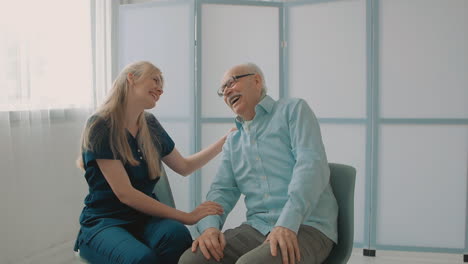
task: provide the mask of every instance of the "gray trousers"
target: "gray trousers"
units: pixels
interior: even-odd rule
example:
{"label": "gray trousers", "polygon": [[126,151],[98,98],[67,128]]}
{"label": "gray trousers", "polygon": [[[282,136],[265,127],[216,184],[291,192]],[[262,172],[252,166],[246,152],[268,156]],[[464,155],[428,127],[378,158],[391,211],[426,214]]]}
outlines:
{"label": "gray trousers", "polygon": [[[249,225],[244,224],[236,228],[227,230],[224,233],[227,245],[224,250],[224,258],[219,262],[212,258],[206,260],[198,247],[196,252],[192,253],[190,248],[186,250],[179,260],[179,264],[213,264],[217,263],[232,264],[253,264],[257,263],[280,264],[282,263],[281,253],[279,249],[276,257],[272,257],[269,243],[264,243],[266,237]],[[323,262],[329,254],[333,246],[333,242],[321,232],[314,228],[306,225],[301,225],[298,234],[298,239],[301,257],[301,263],[314,264],[319,264]]]}

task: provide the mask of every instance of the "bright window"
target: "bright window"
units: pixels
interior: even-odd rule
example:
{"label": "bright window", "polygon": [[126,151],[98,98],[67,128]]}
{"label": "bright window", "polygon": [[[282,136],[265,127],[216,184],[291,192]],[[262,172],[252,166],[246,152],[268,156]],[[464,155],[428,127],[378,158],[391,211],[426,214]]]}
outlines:
{"label": "bright window", "polygon": [[77,107],[87,107],[93,105],[92,65],[90,1],[56,0],[21,0],[19,1],[10,1],[0,10],[0,111],[9,111]]}

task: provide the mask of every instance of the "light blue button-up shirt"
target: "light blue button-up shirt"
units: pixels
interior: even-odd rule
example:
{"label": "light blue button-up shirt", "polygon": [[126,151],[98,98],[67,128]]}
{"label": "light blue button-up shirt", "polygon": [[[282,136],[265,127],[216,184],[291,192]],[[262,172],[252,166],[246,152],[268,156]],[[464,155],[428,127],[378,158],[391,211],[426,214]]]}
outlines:
{"label": "light blue button-up shirt", "polygon": [[240,116],[236,119],[237,131],[230,134],[223,147],[221,163],[207,195],[207,200],[218,202],[224,209],[224,214],[220,216],[207,216],[200,221],[197,226],[200,233],[210,227],[221,229],[229,212],[233,209],[241,194],[245,194],[245,203],[247,210],[245,223],[250,225],[266,236],[276,226],[285,227],[297,233],[301,224],[312,226],[319,230],[333,241],[337,243],[337,223],[338,207],[329,182],[330,173],[317,119],[306,102],[301,99],[284,99],[277,101],[266,95],[255,108],[256,114],[247,131]]}

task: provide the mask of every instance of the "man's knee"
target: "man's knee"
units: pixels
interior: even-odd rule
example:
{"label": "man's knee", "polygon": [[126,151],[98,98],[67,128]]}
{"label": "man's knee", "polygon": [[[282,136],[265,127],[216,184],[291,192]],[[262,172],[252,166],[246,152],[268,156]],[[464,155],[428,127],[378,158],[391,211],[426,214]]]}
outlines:
{"label": "man's knee", "polygon": [[278,255],[275,257],[271,255],[271,252],[269,244],[263,244],[258,247],[248,252],[242,256],[237,260],[236,264],[260,264],[267,263],[271,264],[276,263],[281,260],[281,255],[278,251]]}
{"label": "man's knee", "polygon": [[239,258],[236,262],[236,264],[260,264],[269,263],[263,258],[258,256],[254,256],[250,255],[247,253]]}
{"label": "man's knee", "polygon": [[191,247],[184,252],[180,258],[178,263],[181,264],[204,264],[209,263],[204,257],[201,253],[200,250],[197,250],[194,254],[191,250]]}

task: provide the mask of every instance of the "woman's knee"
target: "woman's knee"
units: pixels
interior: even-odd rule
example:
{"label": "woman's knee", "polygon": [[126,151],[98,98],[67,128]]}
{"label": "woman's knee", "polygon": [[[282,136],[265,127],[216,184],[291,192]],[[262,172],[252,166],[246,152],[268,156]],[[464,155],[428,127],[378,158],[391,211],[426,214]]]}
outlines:
{"label": "woman's knee", "polygon": [[191,235],[187,227],[179,222],[171,220],[168,219],[163,222],[163,227],[162,229],[165,234],[164,236],[173,243],[183,245],[185,248],[191,245],[192,239]]}
{"label": "woman's knee", "polygon": [[153,222],[148,227],[145,233],[145,239],[148,246],[158,253],[162,263],[177,263],[177,262],[184,251],[191,246],[192,240],[190,233],[184,225],[176,221],[166,219]]}

